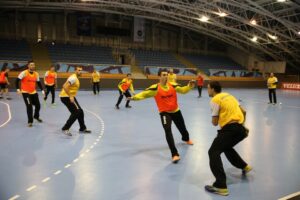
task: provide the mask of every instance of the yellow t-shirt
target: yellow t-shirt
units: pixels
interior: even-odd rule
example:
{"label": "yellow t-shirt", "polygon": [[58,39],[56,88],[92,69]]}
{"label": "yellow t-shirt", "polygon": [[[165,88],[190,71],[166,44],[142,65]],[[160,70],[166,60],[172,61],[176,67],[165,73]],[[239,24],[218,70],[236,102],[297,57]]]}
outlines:
{"label": "yellow t-shirt", "polygon": [[177,76],[174,72],[173,74],[168,74],[168,82],[172,83],[176,83]]}
{"label": "yellow t-shirt", "polygon": [[272,77],[268,78],[267,83],[269,89],[275,89],[277,86],[277,84],[276,84],[278,81],[276,77],[274,77],[270,78]]}
{"label": "yellow t-shirt", "polygon": [[231,122],[236,122],[240,124],[244,123],[244,116],[239,106],[239,104],[235,97],[227,93],[219,93],[212,98],[211,103],[212,112],[212,116],[216,116],[220,117],[218,123],[221,128],[227,124]]}
{"label": "yellow t-shirt", "polygon": [[96,71],[97,72],[93,72],[92,75],[92,81],[95,82],[100,82],[100,73]]}
{"label": "yellow t-shirt", "polygon": [[[76,74],[73,74],[66,80],[70,83],[69,92],[72,97],[75,97],[80,87],[80,83],[78,78]],[[69,97],[69,96],[65,91],[63,88],[62,89],[59,96],[62,97]]]}

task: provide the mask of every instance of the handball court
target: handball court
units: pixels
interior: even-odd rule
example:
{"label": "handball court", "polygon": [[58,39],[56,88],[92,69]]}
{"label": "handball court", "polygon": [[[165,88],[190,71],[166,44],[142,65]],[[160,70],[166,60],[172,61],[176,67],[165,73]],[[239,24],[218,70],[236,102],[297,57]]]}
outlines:
{"label": "handball court", "polygon": [[171,164],[171,157],[154,99],[131,102],[132,109],[125,108],[125,100],[120,104],[120,110],[116,110],[114,106],[118,97],[118,91],[109,90],[101,91],[99,95],[93,95],[91,91],[82,91],[78,94],[77,98],[85,113],[86,126],[93,131],[88,135],[79,134],[77,121],[72,128],[72,138],[61,133],[61,129],[70,114],[67,109],[56,96],[57,107],[51,107],[49,97],[47,106],[43,106],[40,92],[41,109],[40,116],[45,122],[41,123],[35,121],[32,128],[27,127],[27,117],[23,98],[15,93],[11,92],[12,101],[0,100],[0,199],[77,200],[219,200],[274,200],[300,191],[300,177],[299,173],[300,159],[300,92],[277,90],[278,105],[268,105],[268,89],[223,89],[224,92],[229,92],[239,99],[241,104],[247,111],[247,125],[250,130],[249,137],[234,147],[240,154],[254,169],[244,178],[240,170],[233,167],[222,154],[222,158],[227,178],[229,196],[225,197],[212,194],[205,191],[203,186],[213,183],[214,179],[209,167],[208,150],[216,134],[218,128],[212,126],[209,103],[210,99],[205,88],[201,98],[197,98],[196,89],[185,95],[178,94],[178,102],[191,138],[196,143],[192,146],[183,145],[178,129],[173,125],[173,133],[181,159],[179,163]]}

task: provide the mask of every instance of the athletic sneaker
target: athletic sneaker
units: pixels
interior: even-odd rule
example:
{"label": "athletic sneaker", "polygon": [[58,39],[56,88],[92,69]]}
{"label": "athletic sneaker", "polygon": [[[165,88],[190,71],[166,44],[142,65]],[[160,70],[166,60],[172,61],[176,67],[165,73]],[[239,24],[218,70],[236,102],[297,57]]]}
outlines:
{"label": "athletic sneaker", "polygon": [[249,129],[245,126],[244,125],[246,136],[247,138],[249,134]]}
{"label": "athletic sneaker", "polygon": [[38,118],[33,118],[35,119],[40,123],[44,122],[43,121],[42,119]]}
{"label": "athletic sneaker", "polygon": [[5,99],[10,100],[13,98],[8,97]]}
{"label": "athletic sneaker", "polygon": [[124,106],[127,108],[132,108],[132,106],[128,105],[129,106]]}
{"label": "athletic sneaker", "polygon": [[180,160],[180,156],[176,155],[174,156],[172,156],[172,161],[174,164],[178,162]]}
{"label": "athletic sneaker", "polygon": [[193,145],[194,144],[192,140],[189,140],[184,142],[189,145]]}
{"label": "athletic sneaker", "polygon": [[32,127],[32,123],[28,123],[28,127]]}
{"label": "athletic sneaker", "polygon": [[117,109],[120,109],[118,105],[115,105],[116,110]]}
{"label": "athletic sneaker", "polygon": [[253,168],[249,165],[248,165],[243,169],[242,170],[242,174],[245,175],[250,172]]}
{"label": "athletic sneaker", "polygon": [[206,191],[216,194],[220,195],[225,196],[229,195],[229,192],[227,188],[218,188],[211,185],[206,185],[205,188]]}
{"label": "athletic sneaker", "polygon": [[79,130],[80,133],[84,133],[87,134],[91,133],[91,130],[86,129],[84,130]]}
{"label": "athletic sneaker", "polygon": [[65,130],[63,130],[63,133],[68,136],[72,136],[72,135],[69,129]]}
{"label": "athletic sneaker", "polygon": [[56,107],[56,103],[52,103],[51,105],[52,107]]}

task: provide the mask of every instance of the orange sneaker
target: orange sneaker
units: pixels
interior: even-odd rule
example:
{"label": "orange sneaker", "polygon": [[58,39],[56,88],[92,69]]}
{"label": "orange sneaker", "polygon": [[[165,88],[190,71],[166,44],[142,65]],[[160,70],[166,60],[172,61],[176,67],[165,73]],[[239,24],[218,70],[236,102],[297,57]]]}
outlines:
{"label": "orange sneaker", "polygon": [[184,142],[189,145],[193,145],[194,144],[192,140],[189,140]]}
{"label": "orange sneaker", "polygon": [[172,161],[173,163],[177,163],[180,159],[180,158],[181,157],[176,155],[172,157]]}

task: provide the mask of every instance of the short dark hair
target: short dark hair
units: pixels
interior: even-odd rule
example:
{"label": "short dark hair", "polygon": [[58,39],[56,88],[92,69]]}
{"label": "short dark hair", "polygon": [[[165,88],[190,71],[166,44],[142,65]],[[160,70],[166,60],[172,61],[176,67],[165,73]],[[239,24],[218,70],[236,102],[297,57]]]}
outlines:
{"label": "short dark hair", "polygon": [[158,73],[158,77],[159,75],[160,77],[162,72],[167,72],[168,74],[168,69],[166,68],[162,68],[164,69],[159,69]]}
{"label": "short dark hair", "polygon": [[28,66],[30,63],[34,63],[34,61],[33,60],[29,60],[27,63]]}
{"label": "short dark hair", "polygon": [[4,63],[1,69],[1,71],[5,71],[8,67],[8,63]]}
{"label": "short dark hair", "polygon": [[207,84],[209,84],[210,88],[214,90],[216,93],[220,93],[222,90],[221,84],[217,81],[211,81]]}
{"label": "short dark hair", "polygon": [[127,77],[133,75],[131,73],[127,73],[126,77],[127,75]]}

